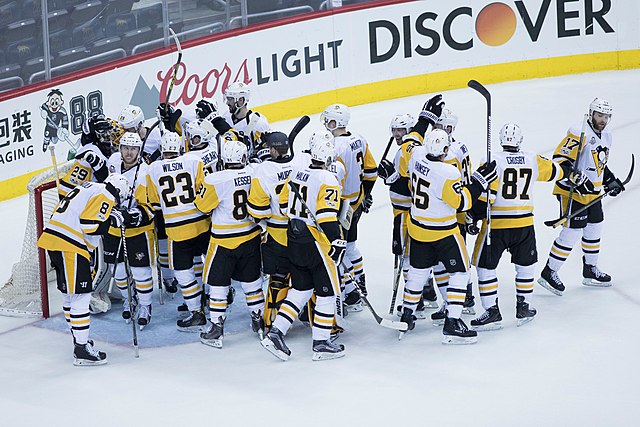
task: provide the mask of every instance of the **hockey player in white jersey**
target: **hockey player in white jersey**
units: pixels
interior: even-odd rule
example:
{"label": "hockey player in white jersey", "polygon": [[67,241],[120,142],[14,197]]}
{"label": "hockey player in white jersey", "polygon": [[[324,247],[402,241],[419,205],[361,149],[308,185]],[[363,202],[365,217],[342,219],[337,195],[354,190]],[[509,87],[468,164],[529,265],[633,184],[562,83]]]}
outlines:
{"label": "hockey player in white jersey", "polygon": [[160,148],[161,142],[161,133],[157,126],[152,130],[144,125],[145,119],[143,111],[139,106],[131,105],[126,105],[120,112],[117,118],[118,123],[125,129],[125,131],[138,133],[141,139],[145,142],[142,157],[147,164],[149,164],[160,158],[161,154]]}
{"label": "hockey player in white jersey", "polygon": [[[337,158],[336,161],[342,163],[346,170],[346,174],[343,192],[343,198],[349,200],[350,207],[353,212],[349,226],[345,231],[345,238],[347,242],[345,261],[353,266],[354,276],[363,294],[367,295],[366,283],[363,258],[359,250],[356,246],[358,223],[363,212],[368,212],[373,201],[371,191],[377,177],[377,165],[369,149],[366,139],[359,134],[347,130],[350,117],[350,109],[344,104],[332,104],[323,111],[320,118],[326,129],[331,132],[334,137]],[[347,288],[345,302],[347,306],[361,306],[360,297],[354,285],[353,289]]]}
{"label": "hockey player in white jersey", "polygon": [[76,187],[65,196],[56,207],[49,222],[38,240],[38,246],[47,250],[52,265],[56,271],[57,287],[63,294],[63,311],[72,333],[74,345],[74,366],[106,364],[106,353],[95,350],[89,336],[90,318],[89,305],[92,288],[92,276],[90,264],[91,254],[100,243],[101,235],[107,233],[110,225],[121,227],[124,221],[122,214],[115,208],[129,197],[129,183],[123,175],[113,174],[106,178],[104,183],[86,182]]}
{"label": "hockey player in white jersey", "polygon": [[[151,264],[154,254],[154,234],[153,211],[148,201],[146,185],[147,181],[148,165],[141,160],[142,141],[137,133],[127,132],[120,138],[119,151],[110,157],[107,164],[110,173],[118,173],[126,177],[132,188],[132,197],[123,202],[125,222],[127,228],[125,233],[129,263],[135,284],[138,305],[137,314],[137,322],[142,330],[151,320],[153,282]],[[124,251],[120,250],[115,273],[115,282],[123,297],[123,309],[122,316],[128,324],[135,313],[135,307],[130,307],[127,295],[128,274],[125,267],[124,258]],[[120,244],[121,232],[119,228],[111,227],[108,234],[104,236],[104,250],[106,263],[113,265]]]}
{"label": "hockey player in white jersey", "polygon": [[253,330],[262,338],[264,321],[263,320],[264,297],[262,289],[260,245],[260,226],[254,222],[248,211],[248,200],[252,179],[252,167],[247,167],[248,153],[246,145],[242,141],[232,140],[222,142],[221,155],[225,169],[205,177],[204,184],[195,201],[196,206],[201,212],[211,213],[211,235],[205,261],[203,278],[210,287],[209,311],[211,320],[206,330],[201,333],[200,340],[204,344],[221,349],[224,336],[224,326],[228,303],[227,298],[232,279],[242,286],[245,293],[247,305],[251,311],[251,321]]}
{"label": "hockey player in white jersey", "polygon": [[175,276],[190,314],[187,318],[178,320],[176,325],[181,332],[199,332],[206,323],[206,318],[202,309],[202,285],[196,278],[194,270],[194,257],[206,254],[208,248],[210,217],[197,209],[195,205],[196,197],[204,181],[204,165],[201,159],[188,153],[183,154],[183,144],[178,134],[171,132],[165,132],[162,138],[162,158],[152,163],[147,176],[148,197],[153,208],[163,214],[168,242],[169,268],[174,269]]}
{"label": "hockey player in white jersey", "polygon": [[[564,178],[564,170],[557,164],[535,153],[521,150],[523,136],[519,126],[508,122],[500,129],[499,138],[503,151],[491,154],[496,163],[497,179],[490,184],[491,230],[487,230],[486,220],[483,220],[482,229],[476,241],[472,262],[476,266],[481,300],[484,311],[479,317],[471,321],[472,328],[479,331],[501,329],[502,318],[498,304],[498,281],[496,269],[504,251],[511,253],[511,261],[515,268],[516,306],[516,317],[518,326],[528,322],[534,318],[536,311],[532,306],[535,264],[538,260],[533,215],[534,206],[532,188],[536,181],[549,182]],[[482,194],[470,213],[473,223],[479,218],[486,218],[486,193]],[[491,232],[491,245],[487,246],[486,238],[487,232]]]}
{"label": "hockey player in white jersey", "polygon": [[[315,290],[316,302],[312,332],[313,338],[313,360],[321,360],[332,359],[344,356],[345,352],[344,346],[334,344],[329,340],[336,310],[335,295],[340,291],[337,267],[344,255],[346,247],[337,218],[340,196],[340,191],[337,180],[326,168],[336,156],[335,148],[331,141],[333,136],[329,132],[321,131],[313,134],[311,138],[316,138],[311,154],[312,160],[310,166],[294,168],[280,194],[279,199],[281,211],[289,217],[287,253],[291,264],[291,280],[292,286],[282,304],[272,327],[260,344],[280,360],[287,361],[291,353],[284,341],[285,335]],[[303,205],[299,198],[303,198],[308,210]]]}
{"label": "hockey player in white jersey", "polygon": [[184,131],[184,138],[186,147],[188,152],[200,157],[204,164],[207,173],[212,173],[218,170],[219,157],[218,148],[212,130],[214,130],[209,122],[203,119],[196,119],[185,124]]}
{"label": "hockey player in white jersey", "polygon": [[294,159],[289,153],[289,143],[288,138],[283,132],[268,132],[263,134],[262,138],[269,149],[269,159],[255,166],[247,205],[249,214],[257,220],[266,220],[266,240],[262,245],[262,263],[263,273],[269,275],[269,280],[266,303],[264,311],[265,328],[269,329],[274,320],[281,302],[285,299],[289,288],[290,270],[289,260],[286,251],[288,218],[280,212],[278,198],[294,166]]}
{"label": "hockey player in white jersey", "polygon": [[233,82],[224,91],[225,102],[229,109],[221,115],[232,128],[246,136],[250,144],[249,151],[250,158],[256,154],[256,148],[259,140],[262,133],[269,131],[270,127],[267,118],[257,112],[250,110],[248,106],[251,93],[250,87],[246,84],[242,82]]}
{"label": "hockey player in white jersey", "polygon": [[[581,185],[575,188],[571,203],[569,199],[570,185],[565,180],[556,182],[553,193],[559,199],[561,212],[566,212],[569,206],[572,213],[596,199],[604,191],[615,197],[625,189],[623,184],[611,171],[607,165],[612,144],[612,133],[607,126],[614,110],[606,99],[596,98],[589,104],[588,126],[586,126],[582,149],[579,151],[582,124],[576,124],[569,128],[567,135],[560,143],[554,152],[553,160],[570,168],[577,162],[577,169],[586,179]],[[598,202],[591,206],[581,215],[571,218],[564,226],[552,245],[546,265],[538,282],[542,286],[558,296],[563,294],[565,287],[558,273],[577,241],[581,238],[583,257],[583,286],[611,287],[611,276],[598,269],[598,262],[601,234],[604,217],[602,203]]]}
{"label": "hockey player in white jersey", "polygon": [[481,166],[472,176],[472,182],[468,185],[462,185],[460,174],[455,167],[444,162],[449,144],[449,135],[442,130],[436,129],[426,135],[424,146],[415,146],[410,150],[411,156],[404,176],[409,177],[412,195],[412,202],[408,227],[410,238],[410,268],[404,294],[402,321],[407,323],[410,331],[415,325],[414,310],[420,298],[430,268],[441,262],[449,274],[449,285],[447,291],[447,316],[444,323],[442,342],[446,344],[467,344],[476,342],[477,333],[469,329],[460,318],[465,298],[469,272],[469,262],[465,245],[457,223],[456,212],[470,209],[472,204],[491,182],[496,179],[495,162]]}

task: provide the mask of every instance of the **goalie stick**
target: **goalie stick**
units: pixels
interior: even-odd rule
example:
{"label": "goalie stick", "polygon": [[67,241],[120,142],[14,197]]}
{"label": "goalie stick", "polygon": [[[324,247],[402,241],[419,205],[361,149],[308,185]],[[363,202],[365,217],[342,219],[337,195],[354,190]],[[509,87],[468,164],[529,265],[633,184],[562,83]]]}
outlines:
{"label": "goalie stick", "polygon": [[[571,219],[583,212],[593,205],[597,203],[604,198],[610,194],[610,192],[605,192],[590,202],[586,205],[572,213],[571,214],[568,208],[567,213],[561,215],[559,219],[545,221],[544,224],[551,227],[556,228],[561,225],[565,224]],[[635,161],[635,157],[632,153],[631,165],[630,169],[626,178],[622,183],[624,187],[629,183],[632,177],[634,171]]]}
{"label": "goalie stick", "polygon": [[[487,164],[491,162],[491,131],[492,133],[491,124],[491,96],[489,92],[482,84],[475,80],[470,80],[467,85],[472,89],[476,91],[485,98],[487,109],[486,122],[487,120],[486,130],[487,134],[486,151]],[[486,236],[486,245],[491,247],[491,215],[490,192],[490,186],[487,186],[486,195],[487,199],[486,216],[486,227],[487,231]]]}
{"label": "goalie stick", "polygon": [[[377,314],[377,313],[361,290],[357,282],[343,263],[342,265],[344,269],[348,273],[356,288],[362,300],[370,311],[378,324],[386,328],[392,329],[404,332],[408,329],[408,325],[404,322],[397,321],[384,318]],[[297,187],[288,181],[289,186],[300,201],[302,205],[327,243],[329,243],[327,237],[315,216],[310,210],[304,199],[301,195]]]}

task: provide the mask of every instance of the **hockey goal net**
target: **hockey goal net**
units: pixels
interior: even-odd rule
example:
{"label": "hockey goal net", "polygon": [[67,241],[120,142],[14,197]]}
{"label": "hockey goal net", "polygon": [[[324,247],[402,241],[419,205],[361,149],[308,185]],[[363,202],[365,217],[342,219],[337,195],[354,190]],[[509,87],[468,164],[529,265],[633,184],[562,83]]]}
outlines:
{"label": "hockey goal net", "polygon": [[[23,241],[20,260],[12,266],[11,276],[0,288],[0,314],[14,316],[42,316],[47,318],[49,314],[48,285],[55,282],[55,273],[50,266],[46,252],[37,248],[37,241],[58,202],[58,197],[56,185],[54,168],[50,168],[32,178],[27,185],[29,197],[27,219]],[[73,160],[58,166],[58,173],[62,176],[70,170]]]}

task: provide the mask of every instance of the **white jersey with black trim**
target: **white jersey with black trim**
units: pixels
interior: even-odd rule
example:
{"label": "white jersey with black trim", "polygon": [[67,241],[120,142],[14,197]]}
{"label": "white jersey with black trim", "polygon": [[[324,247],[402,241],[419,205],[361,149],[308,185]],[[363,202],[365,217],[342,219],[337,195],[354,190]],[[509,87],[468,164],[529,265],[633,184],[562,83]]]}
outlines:
{"label": "white jersey with black trim", "polygon": [[[397,151],[394,157],[393,163],[395,171],[393,175],[384,181],[389,185],[389,195],[391,202],[394,216],[398,215],[409,210],[411,206],[411,195],[406,182],[399,174],[401,158],[403,154],[402,145]],[[409,144],[409,142],[404,142],[403,144]]]}
{"label": "white jersey with black trim", "polygon": [[212,173],[216,171],[219,159],[219,156],[215,140],[203,148],[199,149],[192,149],[187,152],[191,154],[199,157],[203,162],[207,173]]}
{"label": "white jersey with black trim", "polygon": [[346,171],[343,192],[343,198],[349,199],[353,205],[358,202],[362,195],[361,192],[362,182],[365,180],[374,182],[377,177],[377,166],[369,149],[366,139],[357,133],[348,132],[346,135],[335,136],[334,140],[338,162],[342,163]]}
{"label": "white jersey with black trim", "polygon": [[241,169],[227,169],[205,176],[203,187],[196,198],[195,205],[201,212],[211,213],[211,234],[217,245],[230,249],[235,249],[241,244],[260,234],[261,229],[253,220],[249,214],[247,205],[252,179],[253,168],[248,166]]}
{"label": "white jersey with black trim", "polygon": [[250,122],[252,115],[256,115],[258,119],[252,131],[252,135],[245,135],[250,137],[252,141],[256,141],[260,138],[261,134],[270,130],[270,125],[266,117],[255,111],[249,110],[247,115],[242,119],[236,119],[228,110],[220,116],[235,130],[245,133]]}
{"label": "white jersey with black trim", "polygon": [[[156,126],[147,137],[144,146],[144,153],[151,155],[160,149],[162,137],[159,127],[160,126]],[[147,133],[149,128],[147,127]]]}
{"label": "white jersey with black trim", "polygon": [[[338,181],[339,187],[342,195],[342,199],[344,199],[344,188],[346,176],[347,175],[345,167],[341,162],[334,161],[326,169],[334,175]],[[311,156],[309,152],[305,151],[299,154],[299,159],[296,165],[300,168],[305,168],[310,166],[311,162]]]}

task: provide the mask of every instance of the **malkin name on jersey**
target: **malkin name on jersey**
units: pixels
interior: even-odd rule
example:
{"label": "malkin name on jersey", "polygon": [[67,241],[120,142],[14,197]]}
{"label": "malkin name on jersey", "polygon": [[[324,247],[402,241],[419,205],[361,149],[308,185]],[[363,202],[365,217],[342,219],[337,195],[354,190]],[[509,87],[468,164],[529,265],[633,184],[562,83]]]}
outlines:
{"label": "malkin name on jersey", "polygon": [[298,172],[296,175],[296,179],[302,181],[307,182],[310,175],[304,172]]}

